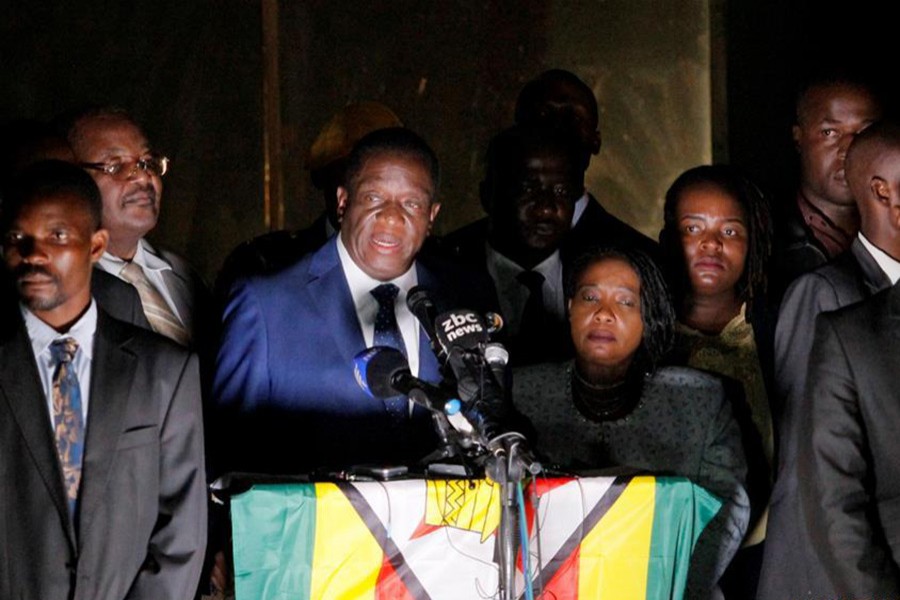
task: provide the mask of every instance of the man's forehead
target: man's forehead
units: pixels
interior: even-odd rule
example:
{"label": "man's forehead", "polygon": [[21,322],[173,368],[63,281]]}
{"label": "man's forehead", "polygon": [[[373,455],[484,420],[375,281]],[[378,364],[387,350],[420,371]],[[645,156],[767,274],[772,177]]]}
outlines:
{"label": "man's forehead", "polygon": [[11,222],[16,223],[21,222],[23,218],[29,218],[36,217],[41,220],[41,224],[47,224],[49,219],[72,218],[83,214],[88,219],[90,215],[87,206],[89,201],[73,192],[61,191],[52,193],[42,193],[31,197],[20,204],[11,216]]}
{"label": "man's forehead", "polygon": [[525,149],[508,160],[500,163],[502,167],[497,171],[501,177],[512,178],[526,177],[550,172],[557,173],[563,173],[568,177],[577,178],[583,176],[583,172],[574,160],[564,149],[553,146],[545,146]]}
{"label": "man's forehead", "polygon": [[140,128],[133,123],[126,119],[117,117],[98,117],[85,120],[77,126],[79,135],[77,137],[74,145],[83,151],[96,152],[101,152],[112,155],[125,152],[134,152],[136,148],[142,152],[149,151],[149,143]]}
{"label": "man's forehead", "polygon": [[810,88],[801,100],[798,107],[798,118],[802,121],[839,121],[845,118],[875,119],[879,112],[877,103],[871,92],[865,86],[847,83],[833,83],[820,85]]}
{"label": "man's forehead", "polygon": [[416,156],[392,153],[380,153],[369,157],[364,161],[356,178],[358,186],[368,183],[374,184],[392,179],[400,172],[418,174],[422,176],[419,181],[414,183],[420,183],[422,188],[430,194],[434,192],[434,182],[427,165]]}

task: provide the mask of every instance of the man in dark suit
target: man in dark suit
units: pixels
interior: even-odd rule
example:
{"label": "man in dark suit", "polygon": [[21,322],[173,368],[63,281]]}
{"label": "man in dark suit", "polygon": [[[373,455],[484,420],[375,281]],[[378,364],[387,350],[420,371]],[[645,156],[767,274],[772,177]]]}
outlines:
{"label": "man in dark suit", "polygon": [[799,159],[798,181],[787,197],[773,205],[774,225],[773,262],[769,279],[769,298],[776,310],[789,284],[800,276],[829,262],[849,249],[859,228],[859,215],[845,173],[844,158],[855,135],[881,116],[880,102],[870,87],[863,82],[841,73],[815,76],[805,83],[798,93],[792,135]]}
{"label": "man in dark suit", "polygon": [[106,249],[107,232],[100,228],[101,200],[96,185],[80,168],[53,160],[33,165],[21,173],[4,199],[2,223],[4,259],[16,292],[3,295],[0,323],[0,474],[7,479],[0,487],[0,506],[7,517],[0,521],[0,597],[51,600],[159,598],[188,599],[196,592],[206,541],[206,513],[202,423],[196,356],[156,334],[110,318],[91,298],[92,266]]}
{"label": "man in dark suit", "polygon": [[[598,105],[592,89],[574,73],[560,69],[550,69],[527,83],[520,92],[515,109],[515,120],[517,124],[531,126],[537,125],[574,134],[582,143],[583,170],[588,168],[592,156],[599,153],[602,139],[599,127]],[[593,195],[584,189],[583,194],[576,202],[572,217],[572,229],[563,248],[563,255],[575,258],[586,249],[597,245],[626,247],[640,249],[657,260],[658,248],[656,243],[607,211]]]}
{"label": "man in dark suit", "polygon": [[830,263],[797,279],[788,289],[779,315],[775,339],[776,389],[783,399],[784,407],[780,428],[778,475],[772,496],[763,569],[760,586],[760,598],[802,597],[811,592],[813,597],[829,597],[833,594],[826,572],[811,550],[812,543],[805,528],[798,500],[797,450],[814,434],[803,400],[815,380],[806,373],[810,354],[814,348],[815,319],[820,314],[856,303],[890,286],[900,278],[900,230],[895,219],[896,208],[890,201],[893,171],[900,167],[900,128],[890,123],[878,123],[858,135],[850,147],[846,160],[847,179],[860,213],[860,230],[849,251]]}
{"label": "man in dark suit", "polygon": [[223,338],[217,360],[213,394],[218,416],[216,470],[280,473],[308,472],[319,467],[337,468],[362,463],[413,462],[433,448],[432,426],[426,411],[402,398],[383,401],[368,397],[353,376],[354,356],[379,340],[379,332],[393,331],[395,344],[404,348],[413,374],[431,382],[439,380],[437,361],[424,334],[404,302],[409,289],[418,284],[430,287],[440,299],[446,291],[444,276],[423,265],[416,257],[441,207],[437,200],[438,165],[434,153],[423,140],[409,130],[392,128],[375,131],[359,141],[348,162],[346,184],[338,189],[338,211],[341,221],[340,235],[333,237],[325,246],[278,273],[238,280],[232,287],[224,314]]}
{"label": "man in dark suit", "polygon": [[478,272],[492,284],[496,309],[504,317],[503,342],[509,351],[511,364],[520,365],[563,360],[571,357],[573,352],[566,311],[564,287],[564,262],[560,252],[571,232],[571,221],[575,203],[584,189],[581,147],[576,139],[562,131],[536,127],[514,126],[492,138],[487,155],[485,177],[480,186],[481,202],[488,216],[446,236],[442,242],[446,250],[474,273]]}
{"label": "man in dark suit", "polygon": [[215,327],[212,298],[199,276],[183,258],[171,252],[153,247],[144,237],[157,225],[162,191],[162,176],[168,171],[169,159],[153,151],[143,129],[126,111],[110,107],[95,107],[78,112],[65,118],[68,141],[78,162],[94,179],[100,189],[103,200],[103,226],[109,233],[109,246],[96,266],[133,285],[139,292],[145,314],[153,330],[201,354],[201,358],[210,363]]}
{"label": "man in dark suit", "polygon": [[[812,549],[824,566],[835,598],[900,598],[900,464],[900,438],[896,432],[900,417],[896,377],[900,369],[900,355],[895,350],[900,339],[900,287],[896,285],[854,306],[820,316],[817,321],[814,347],[809,366],[809,385],[803,407],[812,433],[800,442],[799,461],[800,501]],[[892,172],[890,203],[894,211],[894,226],[900,230],[900,160]],[[891,250],[900,258],[900,243]]]}

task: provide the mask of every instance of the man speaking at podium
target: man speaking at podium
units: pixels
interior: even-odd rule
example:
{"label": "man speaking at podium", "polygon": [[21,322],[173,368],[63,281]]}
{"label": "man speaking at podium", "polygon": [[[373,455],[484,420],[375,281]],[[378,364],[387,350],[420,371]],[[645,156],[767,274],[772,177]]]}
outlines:
{"label": "man speaking at podium", "polygon": [[353,377],[353,358],[362,350],[373,345],[392,346],[406,354],[412,374],[432,383],[439,380],[438,364],[423,330],[406,305],[407,292],[416,285],[428,287],[436,298],[449,299],[447,273],[424,265],[417,257],[438,213],[438,159],[425,141],[405,128],[378,130],[360,140],[349,159],[345,183],[338,190],[339,231],[324,247],[278,273],[239,280],[230,290],[224,316],[224,332],[215,370],[214,395],[218,416],[214,429],[214,470],[301,474],[321,467],[334,468],[365,463],[411,463],[433,450],[435,438],[428,412],[401,396],[379,401],[367,396]]}

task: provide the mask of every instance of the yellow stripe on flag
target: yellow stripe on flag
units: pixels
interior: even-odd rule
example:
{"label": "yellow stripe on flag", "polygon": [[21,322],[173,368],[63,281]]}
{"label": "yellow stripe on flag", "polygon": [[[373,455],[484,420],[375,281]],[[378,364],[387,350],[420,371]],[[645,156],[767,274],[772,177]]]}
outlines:
{"label": "yellow stripe on flag", "polygon": [[382,550],[370,531],[344,494],[332,483],[317,483],[316,488],[316,527],[310,596],[312,600],[347,599],[374,600],[377,580],[383,561]]}
{"label": "yellow stripe on flag", "polygon": [[655,494],[655,479],[651,477],[635,477],[597,525],[585,537],[580,546],[578,593],[578,598],[614,598],[618,600],[642,600],[646,597],[648,565],[653,521]]}

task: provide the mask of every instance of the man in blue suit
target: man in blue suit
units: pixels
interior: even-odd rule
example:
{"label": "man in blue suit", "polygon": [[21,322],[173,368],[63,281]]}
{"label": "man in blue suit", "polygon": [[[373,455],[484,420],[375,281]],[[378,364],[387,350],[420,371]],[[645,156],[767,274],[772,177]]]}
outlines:
{"label": "man in blue suit", "polygon": [[284,270],[237,281],[230,290],[224,316],[224,330],[215,372],[214,397],[218,414],[215,470],[279,473],[295,473],[367,463],[413,462],[435,447],[429,414],[404,398],[380,402],[366,395],[353,377],[353,357],[376,341],[376,316],[383,321],[383,302],[372,291],[391,283],[393,313],[413,375],[433,382],[439,380],[438,365],[424,333],[404,302],[409,289],[420,284],[433,290],[435,297],[450,300],[446,278],[416,259],[441,207],[435,197],[438,180],[437,156],[419,136],[401,127],[375,131],[361,140],[351,154],[344,186],[337,189],[341,231],[317,251]]}

